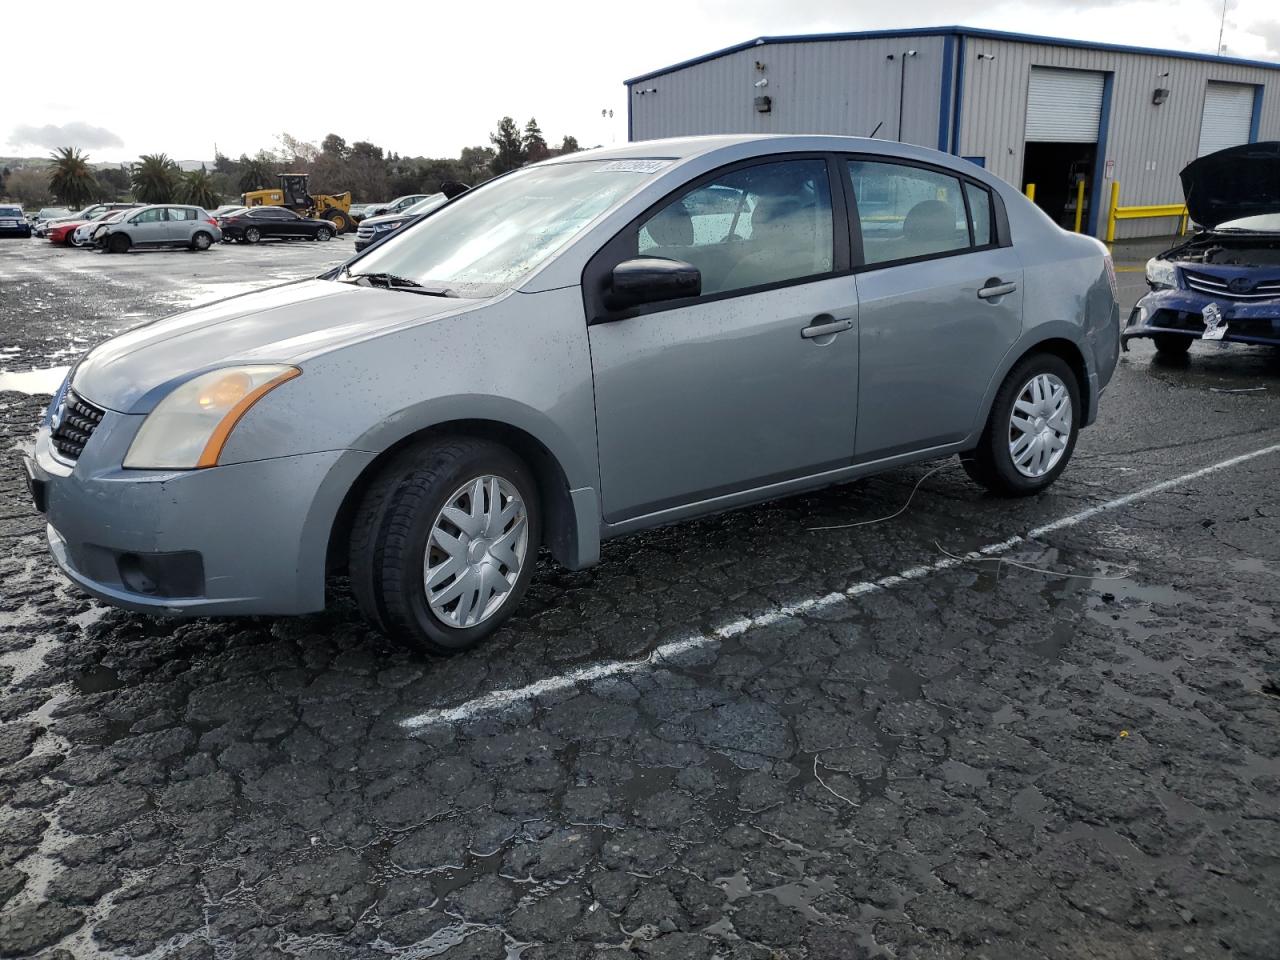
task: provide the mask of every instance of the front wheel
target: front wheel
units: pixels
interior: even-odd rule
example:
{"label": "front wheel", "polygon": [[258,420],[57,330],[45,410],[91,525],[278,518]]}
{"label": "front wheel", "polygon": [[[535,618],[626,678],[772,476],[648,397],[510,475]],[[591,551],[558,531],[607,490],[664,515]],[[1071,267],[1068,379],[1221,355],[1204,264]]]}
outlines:
{"label": "front wheel", "polygon": [[244,240],[251,244],[257,244],[261,239],[261,234],[259,228],[249,227],[244,234]]}
{"label": "front wheel", "polygon": [[470,648],[492,634],[518,605],[530,581],[540,541],[541,517],[536,481],[526,463],[502,446],[474,438],[451,438],[411,448],[391,462],[366,493],[353,521],[349,555],[351,586],[364,616],[389,636],[412,641],[434,653],[451,654]]}
{"label": "front wheel", "polygon": [[127,253],[131,245],[128,237],[123,234],[114,234],[109,237],[107,244],[108,251],[112,253]]}
{"label": "front wheel", "polygon": [[317,230],[315,236],[315,240],[324,242],[330,240],[333,232],[328,228],[322,227]]}
{"label": "front wheel", "polygon": [[1078,435],[1081,406],[1077,378],[1065,361],[1054,355],[1042,353],[1025,358],[1015,366],[999,389],[977,449],[962,455],[964,467],[971,478],[998,495],[1013,497],[1033,495],[1049,487],[1064,470],[1073,452]]}

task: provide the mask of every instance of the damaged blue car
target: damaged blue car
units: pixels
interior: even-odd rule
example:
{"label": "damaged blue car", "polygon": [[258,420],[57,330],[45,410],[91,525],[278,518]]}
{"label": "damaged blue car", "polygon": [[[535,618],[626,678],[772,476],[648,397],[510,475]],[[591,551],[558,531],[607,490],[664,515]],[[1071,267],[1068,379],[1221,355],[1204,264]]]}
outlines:
{"label": "damaged blue car", "polygon": [[1280,346],[1280,141],[1240,145],[1202,157],[1185,166],[1180,175],[1190,218],[1199,228],[1193,236],[1149,260],[1145,276],[1151,291],[1136,304],[1121,335],[1122,347],[1127,350],[1129,339],[1151,337],[1158,353],[1185,354],[1196,339]]}

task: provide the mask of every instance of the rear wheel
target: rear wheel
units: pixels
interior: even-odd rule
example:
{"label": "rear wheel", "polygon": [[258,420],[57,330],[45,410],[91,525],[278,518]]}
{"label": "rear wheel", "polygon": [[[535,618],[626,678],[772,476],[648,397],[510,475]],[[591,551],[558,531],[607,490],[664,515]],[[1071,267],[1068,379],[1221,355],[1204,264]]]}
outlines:
{"label": "rear wheel", "polygon": [[1176,356],[1184,355],[1189,352],[1192,342],[1192,337],[1173,334],[1154,334],[1152,338],[1157,352],[1165,355]]}
{"label": "rear wheel", "polygon": [[213,242],[212,236],[208,232],[200,231],[193,236],[191,242],[191,248],[198,251],[207,251],[211,246]]}
{"label": "rear wheel", "polygon": [[261,239],[261,233],[259,229],[255,227],[250,227],[245,230],[244,235],[244,240],[251,244],[257,244]]}
{"label": "rear wheel", "polygon": [[394,459],[367,491],[353,521],[349,557],[352,588],[363,614],[376,627],[394,638],[412,641],[435,653],[452,654],[472,647],[493,633],[518,605],[531,579],[540,540],[540,507],[535,479],[526,464],[506,448],[476,438],[452,438],[414,447]]}
{"label": "rear wheel", "polygon": [[982,436],[976,450],[961,456],[964,467],[971,478],[996,494],[1013,497],[1036,494],[1050,486],[1064,470],[1073,452],[1079,429],[1078,420],[1081,409],[1077,379],[1067,363],[1056,355],[1041,353],[1026,357],[1014,367],[998,391]]}
{"label": "rear wheel", "polygon": [[129,238],[123,234],[114,234],[109,237],[107,244],[107,249],[113,253],[127,253],[131,245]]}

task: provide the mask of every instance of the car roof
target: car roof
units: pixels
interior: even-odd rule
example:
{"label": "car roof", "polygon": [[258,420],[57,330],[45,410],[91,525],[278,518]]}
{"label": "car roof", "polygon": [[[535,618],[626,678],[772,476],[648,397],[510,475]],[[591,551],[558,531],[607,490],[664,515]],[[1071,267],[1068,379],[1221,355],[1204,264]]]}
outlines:
{"label": "car roof", "polygon": [[855,151],[907,153],[912,151],[912,145],[889,140],[858,137],[815,134],[731,134],[678,137],[631,142],[616,146],[600,147],[552,157],[542,163],[571,162],[586,159],[663,159],[684,160],[747,145],[759,145],[761,154],[776,151],[803,150],[845,152]]}

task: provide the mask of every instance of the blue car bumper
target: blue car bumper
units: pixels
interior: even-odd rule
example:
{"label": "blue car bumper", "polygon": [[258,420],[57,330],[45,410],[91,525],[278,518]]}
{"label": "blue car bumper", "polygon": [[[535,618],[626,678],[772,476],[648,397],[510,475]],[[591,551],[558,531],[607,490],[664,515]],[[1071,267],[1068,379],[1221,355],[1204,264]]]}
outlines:
{"label": "blue car bumper", "polygon": [[1132,310],[1121,336],[1121,347],[1126,350],[1130,339],[1160,335],[1183,336],[1194,339],[1201,339],[1206,329],[1203,310],[1211,304],[1216,304],[1226,328],[1221,340],[1249,344],[1280,345],[1280,298],[1245,302],[1184,289],[1158,289],[1144,296]]}

